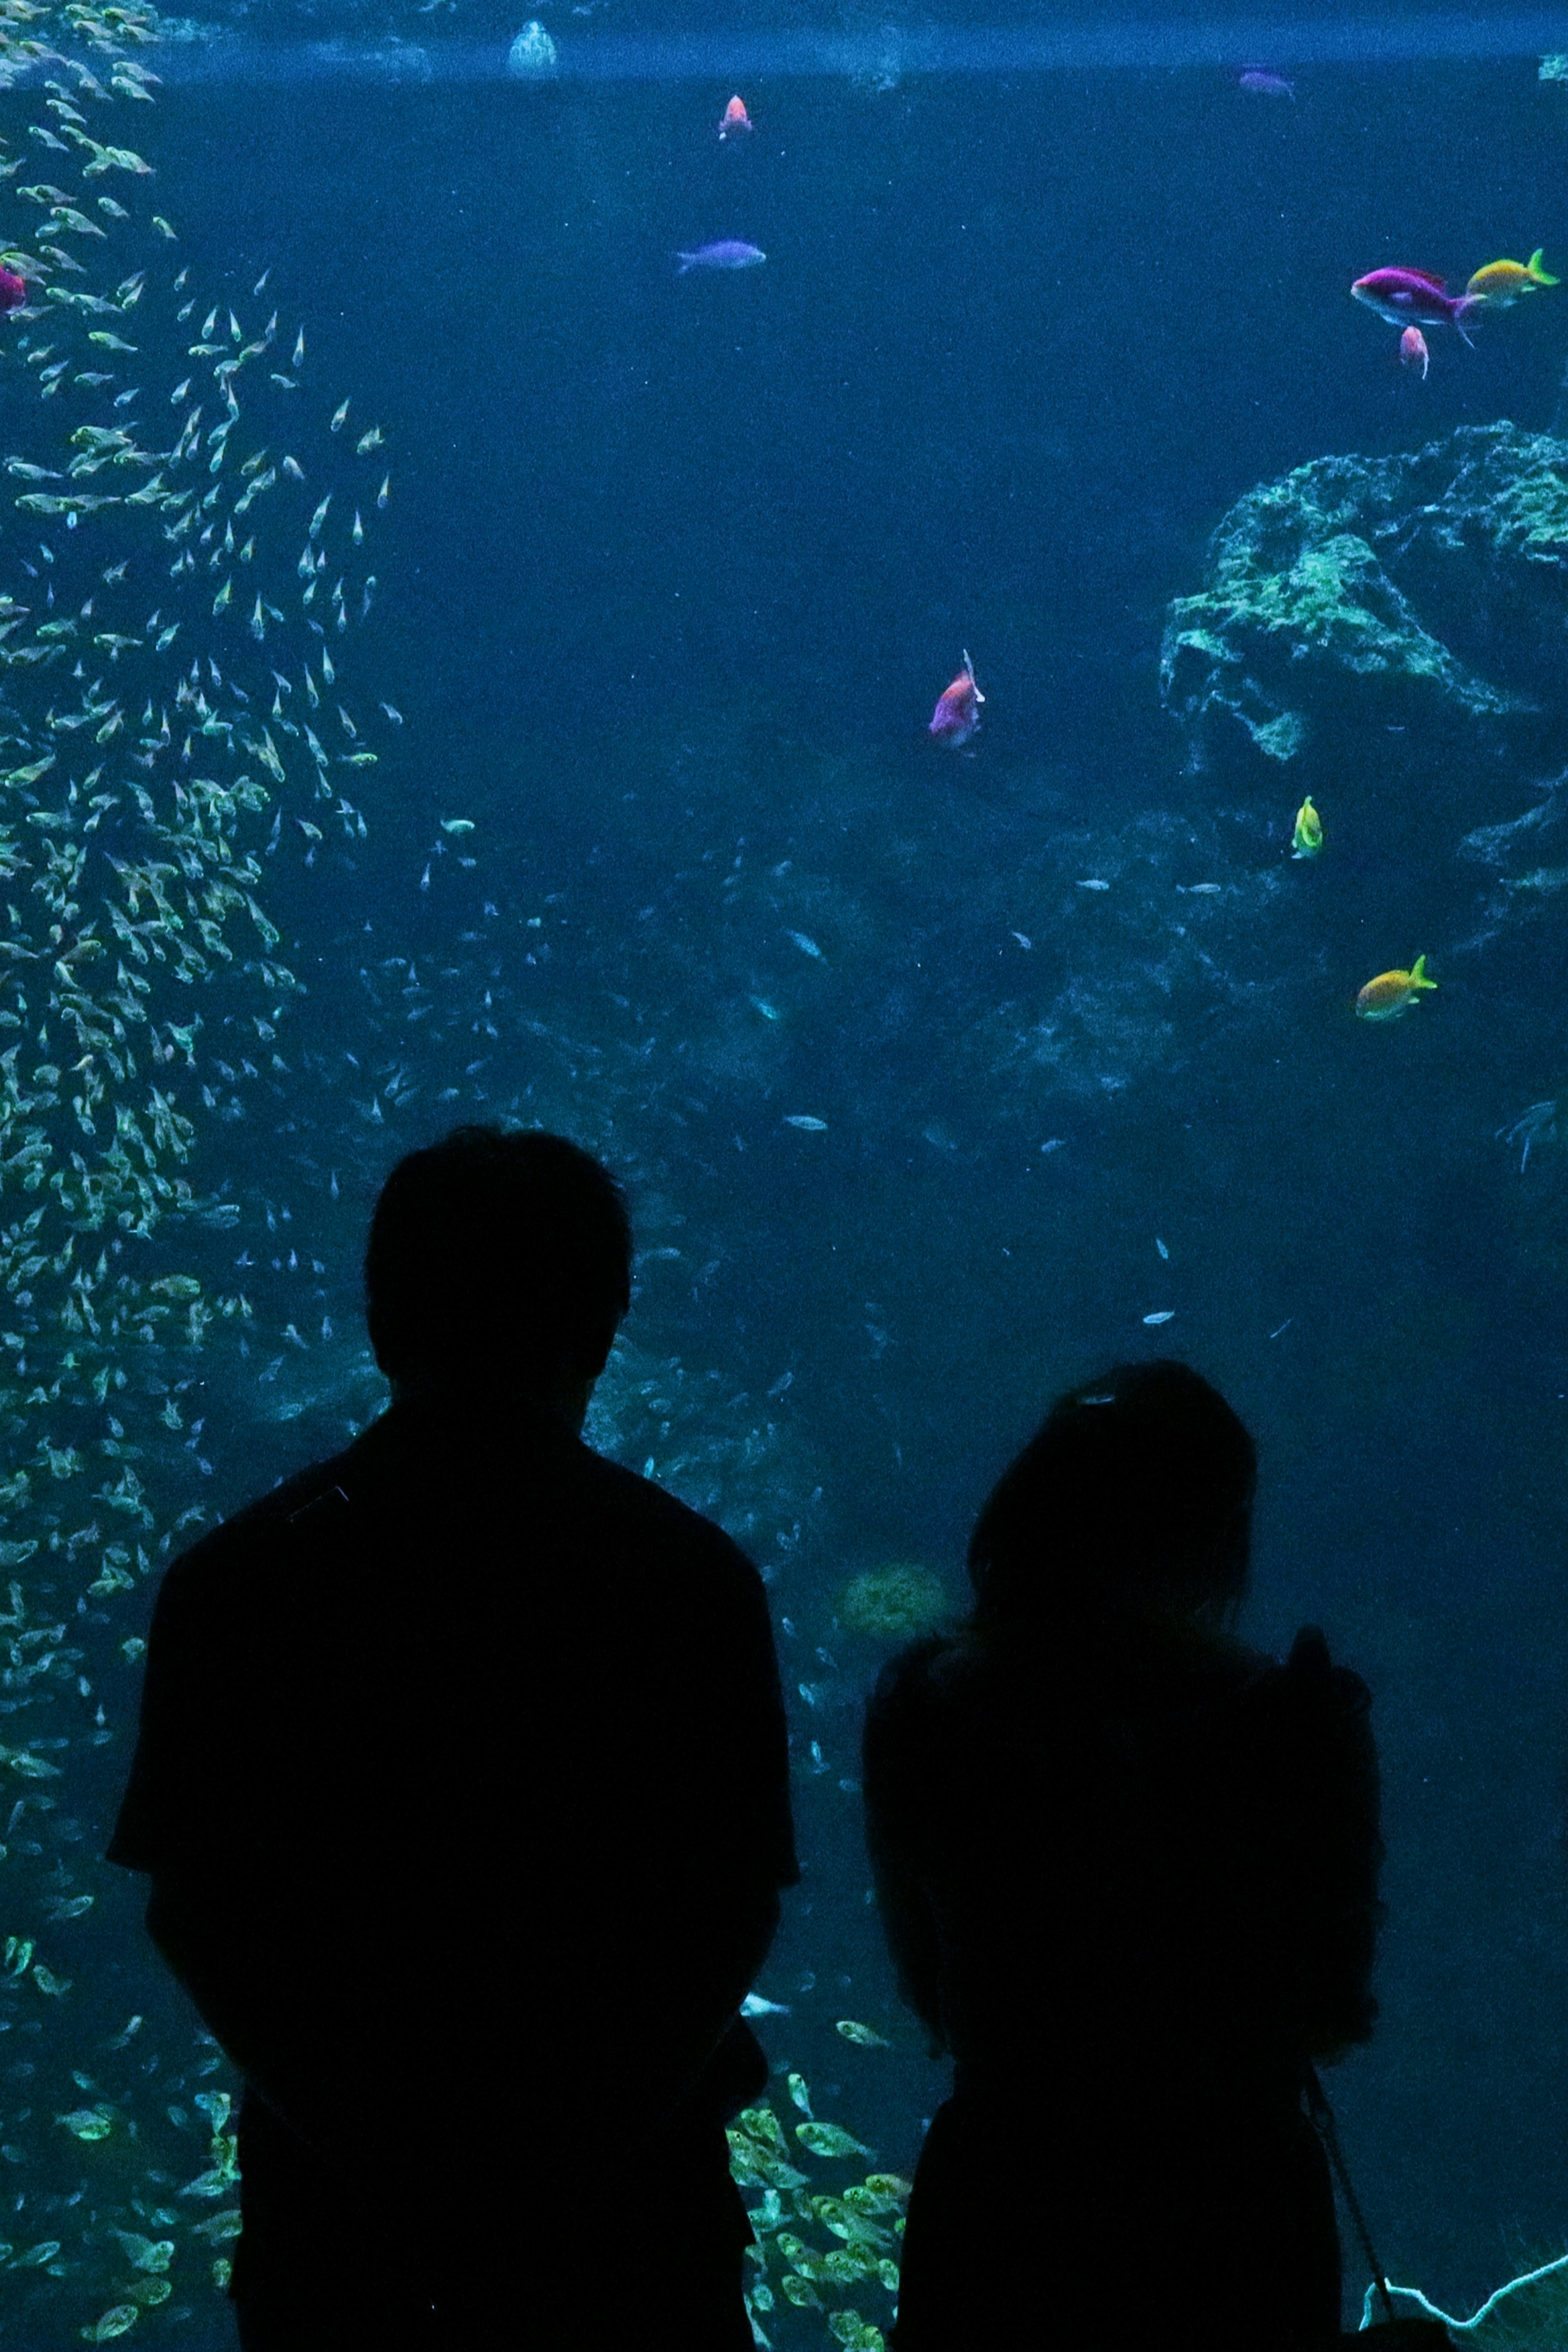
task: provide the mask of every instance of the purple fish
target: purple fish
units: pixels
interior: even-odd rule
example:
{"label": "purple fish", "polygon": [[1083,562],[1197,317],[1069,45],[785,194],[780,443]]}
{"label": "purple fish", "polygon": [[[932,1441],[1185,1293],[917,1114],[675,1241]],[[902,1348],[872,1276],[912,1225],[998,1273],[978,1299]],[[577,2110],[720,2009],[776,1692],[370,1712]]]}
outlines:
{"label": "purple fish", "polygon": [[707,244],[693,251],[678,253],[675,257],[680,265],[679,275],[694,269],[722,270],[740,270],[762,264],[767,257],[763,251],[751,244],[737,240],[722,240]]}
{"label": "purple fish", "polygon": [[1389,267],[1368,273],[1353,283],[1351,294],[1390,323],[1403,328],[1410,324],[1452,326],[1469,344],[1470,341],[1466,322],[1472,313],[1485,307],[1485,298],[1469,295],[1456,296],[1449,294],[1441,278],[1412,268]]}
{"label": "purple fish", "polygon": [[1271,68],[1255,65],[1243,68],[1237,77],[1238,87],[1250,93],[1272,97],[1294,98],[1294,85],[1291,80]]}
{"label": "purple fish", "polygon": [[962,670],[940,695],[926,731],[949,749],[960,749],[980,728],[979,708],[986,699],[977,686],[969,654],[965,648]]}

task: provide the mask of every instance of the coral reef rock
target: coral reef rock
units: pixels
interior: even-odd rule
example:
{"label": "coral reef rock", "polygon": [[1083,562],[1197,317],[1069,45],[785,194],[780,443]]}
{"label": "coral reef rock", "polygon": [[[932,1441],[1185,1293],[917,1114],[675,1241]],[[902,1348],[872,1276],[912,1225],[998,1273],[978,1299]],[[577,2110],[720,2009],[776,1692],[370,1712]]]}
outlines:
{"label": "coral reef rock", "polygon": [[1213,537],[1204,589],[1171,603],[1162,651],[1162,700],[1186,734],[1191,769],[1255,778],[1269,761],[1292,762],[1303,785],[1322,771],[1431,758],[1545,769],[1568,754],[1568,675],[1561,657],[1568,612],[1568,441],[1500,424],[1464,427],[1416,451],[1377,457],[1324,456],[1248,493],[1230,509]]}

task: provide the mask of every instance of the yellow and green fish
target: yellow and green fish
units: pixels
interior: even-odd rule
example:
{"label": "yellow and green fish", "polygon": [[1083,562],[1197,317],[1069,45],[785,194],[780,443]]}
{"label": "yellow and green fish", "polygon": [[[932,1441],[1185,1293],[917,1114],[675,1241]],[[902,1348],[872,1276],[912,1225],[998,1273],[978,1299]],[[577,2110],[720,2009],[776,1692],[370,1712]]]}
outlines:
{"label": "yellow and green fish", "polygon": [[1411,970],[1390,970],[1371,979],[1359,992],[1355,1004],[1357,1016],[1371,1020],[1384,1020],[1397,1016],[1416,1002],[1420,992],[1434,990],[1438,984],[1425,975],[1425,955],[1419,956]]}
{"label": "yellow and green fish", "polygon": [[1303,801],[1296,815],[1292,838],[1292,858],[1299,859],[1315,857],[1322,850],[1323,838],[1321,820],[1310,796]]}
{"label": "yellow and green fish", "polygon": [[1525,265],[1505,257],[1484,266],[1470,277],[1466,289],[1467,297],[1482,299],[1496,308],[1509,307],[1527,293],[1558,285],[1560,279],[1545,272],[1542,265],[1543,248],[1537,248]]}

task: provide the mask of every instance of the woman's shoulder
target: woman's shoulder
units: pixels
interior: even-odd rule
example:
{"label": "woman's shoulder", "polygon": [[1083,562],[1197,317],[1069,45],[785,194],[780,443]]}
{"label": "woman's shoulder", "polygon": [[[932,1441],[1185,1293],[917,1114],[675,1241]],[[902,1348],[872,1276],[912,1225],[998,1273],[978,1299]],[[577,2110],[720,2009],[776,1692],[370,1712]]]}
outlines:
{"label": "woman's shoulder", "polygon": [[901,1650],[883,1666],[866,1709],[862,1749],[868,1780],[916,1774],[923,1779],[943,1769],[939,1761],[974,1745],[969,1727],[987,1667],[983,1647],[963,1631],[928,1635]]}
{"label": "woman's shoulder", "polygon": [[1375,1750],[1371,1724],[1371,1694],[1364,1679],[1348,1666],[1333,1662],[1321,1629],[1309,1626],[1298,1633],[1285,1661],[1268,1660],[1242,1693],[1239,1710],[1241,1740],[1264,1782],[1287,1784],[1301,1790],[1312,1787],[1371,1788],[1376,1778]]}
{"label": "woman's shoulder", "polygon": [[1268,1703],[1310,1711],[1325,1718],[1352,1718],[1364,1716],[1370,1710],[1371,1694],[1366,1683],[1352,1667],[1333,1662],[1322,1630],[1310,1624],[1300,1629],[1283,1663],[1270,1658],[1263,1659],[1252,1685]]}
{"label": "woman's shoulder", "polygon": [[947,1632],[929,1634],[898,1651],[880,1670],[870,1704],[873,1714],[899,1717],[943,1708],[971,1687],[982,1665],[982,1646],[967,1632]]}

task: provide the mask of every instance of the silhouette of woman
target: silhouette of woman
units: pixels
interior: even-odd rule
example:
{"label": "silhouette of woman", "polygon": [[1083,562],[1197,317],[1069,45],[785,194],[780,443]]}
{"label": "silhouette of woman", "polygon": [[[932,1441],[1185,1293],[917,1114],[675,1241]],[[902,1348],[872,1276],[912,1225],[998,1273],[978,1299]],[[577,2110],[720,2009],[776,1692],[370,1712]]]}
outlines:
{"label": "silhouette of woman", "polygon": [[1025,2352],[1033,2346],[1302,2352],[1339,2338],[1340,2263],[1328,2167],[1302,2105],[1305,2071],[1369,2037],[1375,2011],[1368,1990],[1378,1919],[1378,1780],[1364,1685],[1303,1630],[1284,1665],[1241,1644],[1233,1632],[1247,1580],[1255,1454],[1248,1433],[1218,1391],[1179,1362],[1120,1366],[1061,1399],[986,1503],[969,1547],[976,1610],[958,1633],[916,1643],[885,1669],[867,1716],[864,1782],[878,1896],[905,1996],[955,2065],[954,2089],[926,2137],[909,2210],[896,2337],[899,2352]]}

